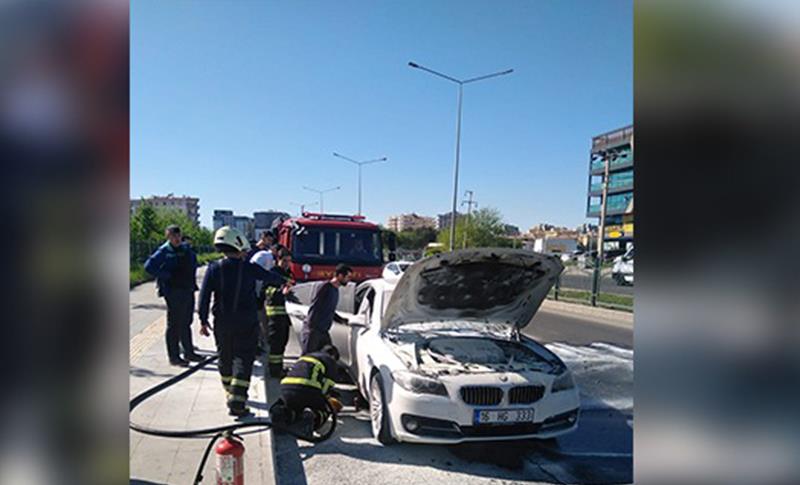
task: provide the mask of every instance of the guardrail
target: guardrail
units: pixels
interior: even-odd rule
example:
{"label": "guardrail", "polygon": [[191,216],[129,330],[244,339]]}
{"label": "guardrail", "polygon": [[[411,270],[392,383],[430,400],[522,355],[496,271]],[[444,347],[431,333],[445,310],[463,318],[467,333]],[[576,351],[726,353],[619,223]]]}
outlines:
{"label": "guardrail", "polygon": [[[611,273],[611,268],[604,264],[602,268],[597,288],[594,288],[594,280],[591,268],[585,273],[561,274],[548,294],[548,298],[558,301],[608,308],[633,312],[634,295],[620,292],[608,291],[608,284],[617,285],[615,281],[607,279]],[[577,268],[574,264],[568,262],[568,268]],[[593,292],[596,292],[596,297],[593,305],[592,296]],[[603,291],[605,285],[607,291]]]}

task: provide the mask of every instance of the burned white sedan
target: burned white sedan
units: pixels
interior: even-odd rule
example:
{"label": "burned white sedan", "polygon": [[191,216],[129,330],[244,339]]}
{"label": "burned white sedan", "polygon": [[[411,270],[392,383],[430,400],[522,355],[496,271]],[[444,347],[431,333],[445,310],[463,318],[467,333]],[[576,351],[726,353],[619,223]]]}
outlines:
{"label": "burned white sedan", "polygon": [[[476,249],[437,254],[413,264],[397,281],[374,279],[341,291],[339,312],[350,320],[349,325],[334,324],[330,334],[362,395],[369,400],[373,435],[383,444],[399,441],[434,443],[554,437],[574,430],[578,425],[579,395],[569,370],[557,356],[519,331],[530,322],[563,268],[558,258],[520,250],[504,249]],[[295,331],[299,331],[307,306],[288,304]]]}

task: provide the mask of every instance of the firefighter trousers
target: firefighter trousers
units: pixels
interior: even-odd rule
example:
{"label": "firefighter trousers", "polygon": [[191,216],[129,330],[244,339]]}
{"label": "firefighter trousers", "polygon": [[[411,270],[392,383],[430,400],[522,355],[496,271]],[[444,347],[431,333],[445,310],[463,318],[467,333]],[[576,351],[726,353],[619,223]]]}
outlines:
{"label": "firefighter trousers", "polygon": [[314,427],[317,428],[323,424],[328,418],[329,414],[326,400],[321,391],[312,387],[292,384],[293,385],[281,385],[281,397],[287,408],[291,410],[296,420],[302,414],[303,409],[309,409],[314,412],[315,420]]}
{"label": "firefighter trousers", "polygon": [[242,329],[235,329],[219,328],[219,324],[216,325],[214,333],[219,357],[218,366],[223,386],[226,392],[228,408],[232,410],[244,410],[246,404],[257,344],[259,326],[254,323],[253,325]]}
{"label": "firefighter trousers", "polygon": [[283,363],[285,350],[288,342],[290,327],[290,317],[286,314],[279,314],[267,316],[266,337],[269,350],[268,361],[269,372],[272,377],[280,377],[283,369]]}

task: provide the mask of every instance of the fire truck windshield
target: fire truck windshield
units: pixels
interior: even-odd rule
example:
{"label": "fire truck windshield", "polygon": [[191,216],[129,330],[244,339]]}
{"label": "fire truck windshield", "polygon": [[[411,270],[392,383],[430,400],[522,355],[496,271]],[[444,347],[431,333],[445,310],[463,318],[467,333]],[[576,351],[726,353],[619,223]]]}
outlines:
{"label": "fire truck windshield", "polygon": [[292,247],[292,258],[295,263],[333,264],[344,263],[361,266],[377,266],[383,263],[380,235],[377,230],[312,227],[306,226],[294,233]]}

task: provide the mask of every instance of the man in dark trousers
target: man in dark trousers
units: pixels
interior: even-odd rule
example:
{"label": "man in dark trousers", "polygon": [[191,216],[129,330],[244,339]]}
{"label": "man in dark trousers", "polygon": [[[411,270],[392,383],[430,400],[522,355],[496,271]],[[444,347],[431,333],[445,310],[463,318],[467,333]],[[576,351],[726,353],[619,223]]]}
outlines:
{"label": "man in dark trousers", "polygon": [[322,425],[328,418],[328,409],[326,401],[335,393],[333,386],[341,377],[341,369],[338,361],[340,352],[332,345],[325,345],[318,351],[302,355],[280,382],[281,399],[284,405],[283,410],[279,407],[273,408],[274,412],[272,417],[274,421],[289,424],[299,419],[303,426],[304,434],[311,435],[312,431]]}
{"label": "man in dark trousers", "polygon": [[[167,241],[163,244],[146,260],[144,267],[147,272],[156,277],[159,296],[164,297],[167,308],[167,318],[166,341],[168,357],[171,365],[187,366],[189,361],[199,361],[203,359],[195,353],[191,331],[195,302],[197,257],[190,245],[182,241],[180,227],[171,224],[165,231]],[[181,358],[180,347],[182,347],[184,358]]]}
{"label": "man in dark trousers", "polygon": [[[266,292],[265,310],[266,320],[264,331],[269,350],[268,363],[270,377],[282,377],[284,353],[288,340],[291,323],[286,308],[286,301],[298,302],[297,298],[292,294],[290,289],[286,287],[282,289],[274,287],[267,287]],[[279,274],[288,281],[293,281],[290,270],[291,258],[290,254],[286,248],[279,250],[277,262],[273,271]]]}
{"label": "man in dark trousers", "polygon": [[257,307],[256,282],[260,281],[267,286],[280,287],[287,283],[282,277],[245,259],[249,244],[241,232],[228,226],[224,226],[215,233],[214,246],[225,255],[222,260],[210,264],[201,286],[199,312],[202,335],[210,336],[208,319],[212,293],[214,297],[212,312],[214,316],[214,335],[219,356],[218,366],[223,386],[227,394],[227,401],[230,415],[239,417],[250,414],[246,404],[258,339],[259,327],[256,311]]}
{"label": "man in dark trousers", "polygon": [[322,349],[326,344],[332,344],[329,331],[334,320],[341,324],[349,321],[335,313],[338,303],[339,289],[342,285],[346,285],[350,280],[352,269],[343,263],[336,266],[333,278],[315,288],[308,314],[304,322],[300,338],[302,354],[307,354]]}

